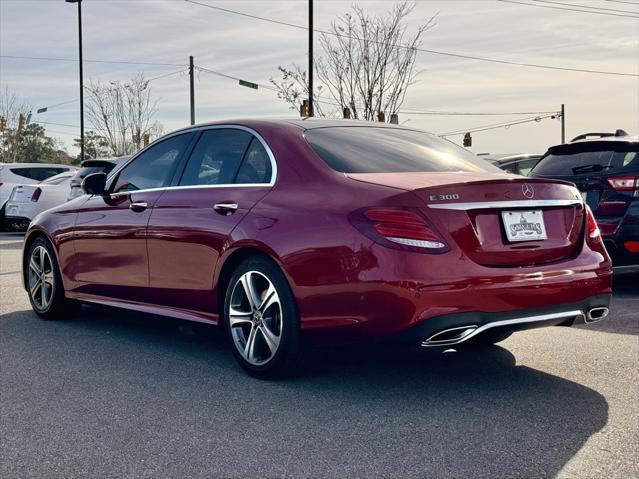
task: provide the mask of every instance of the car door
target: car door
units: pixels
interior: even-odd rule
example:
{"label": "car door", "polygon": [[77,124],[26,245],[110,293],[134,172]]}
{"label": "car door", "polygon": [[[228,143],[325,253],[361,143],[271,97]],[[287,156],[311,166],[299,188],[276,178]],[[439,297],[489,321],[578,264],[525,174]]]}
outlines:
{"label": "car door", "polygon": [[192,152],[175,187],[168,188],[159,199],[151,215],[148,228],[149,273],[151,290],[157,302],[170,307],[215,314],[217,310],[213,279],[217,261],[231,232],[255,204],[270,191],[276,174],[275,160],[266,143],[254,133],[239,127],[217,127],[203,131]]}
{"label": "car door", "polygon": [[94,195],[78,208],[74,241],[75,257],[72,263],[75,273],[75,279],[80,282],[79,292],[136,301],[146,301],[148,282],[148,260],[146,240],[146,227],[155,203],[174,176],[180,160],[187,150],[193,137],[193,132],[172,136],[150,146],[128,163],[110,179],[107,188],[109,194],[102,196]]}

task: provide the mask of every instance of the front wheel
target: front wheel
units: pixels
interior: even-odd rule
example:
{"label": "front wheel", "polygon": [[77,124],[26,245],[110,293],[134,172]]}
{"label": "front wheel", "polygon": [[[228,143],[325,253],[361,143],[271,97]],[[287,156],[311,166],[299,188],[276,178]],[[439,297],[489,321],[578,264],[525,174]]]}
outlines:
{"label": "front wheel", "polygon": [[25,281],[31,305],[36,314],[45,319],[59,319],[75,312],[80,304],[66,298],[59,268],[51,245],[44,237],[39,237],[34,241],[29,250],[25,266]]}
{"label": "front wheel", "polygon": [[233,354],[242,367],[254,376],[265,378],[286,376],[296,372],[300,363],[300,322],[294,297],[285,276],[276,264],[266,257],[256,256],[244,260],[238,267],[229,282],[225,297],[224,308],[224,321],[227,334],[232,345]]}

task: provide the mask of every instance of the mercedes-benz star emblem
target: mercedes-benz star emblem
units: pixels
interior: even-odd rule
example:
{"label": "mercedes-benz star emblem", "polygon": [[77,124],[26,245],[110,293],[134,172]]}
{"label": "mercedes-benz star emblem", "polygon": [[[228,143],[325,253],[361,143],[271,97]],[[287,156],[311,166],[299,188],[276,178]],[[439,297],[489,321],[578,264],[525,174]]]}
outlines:
{"label": "mercedes-benz star emblem", "polygon": [[534,189],[531,184],[525,183],[522,186],[522,191],[523,195],[527,198],[533,198],[534,194]]}

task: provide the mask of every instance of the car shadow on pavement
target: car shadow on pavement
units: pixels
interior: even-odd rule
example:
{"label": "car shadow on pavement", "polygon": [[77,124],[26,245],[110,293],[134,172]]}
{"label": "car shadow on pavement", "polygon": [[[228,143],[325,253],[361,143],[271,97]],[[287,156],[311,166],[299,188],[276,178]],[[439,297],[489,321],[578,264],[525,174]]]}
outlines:
{"label": "car shadow on pavement", "polygon": [[608,404],[599,393],[581,385],[517,363],[510,351],[500,347],[414,352],[385,347],[314,348],[302,375],[285,381],[261,381],[249,377],[235,364],[222,332],[212,327],[108,308],[85,306],[77,318],[57,322],[41,321],[28,311],[12,312],[0,318],[0,340],[3,352],[2,387],[4,477],[26,471],[35,476],[51,473],[95,475],[106,469],[111,476],[220,477],[554,477],[591,436],[607,424]]}

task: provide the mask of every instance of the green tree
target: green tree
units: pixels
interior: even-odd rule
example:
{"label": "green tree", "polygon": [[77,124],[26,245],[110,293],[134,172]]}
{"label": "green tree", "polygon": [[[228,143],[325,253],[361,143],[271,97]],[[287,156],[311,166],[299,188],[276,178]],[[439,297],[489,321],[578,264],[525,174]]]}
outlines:
{"label": "green tree", "polygon": [[[102,158],[110,155],[111,151],[108,140],[104,137],[93,131],[86,131],[84,137],[84,158],[87,159]],[[80,137],[73,140],[75,147],[80,148]],[[79,153],[74,163],[80,162],[80,156]]]}
{"label": "green tree", "polygon": [[0,138],[0,161],[5,162],[39,162],[46,163],[57,162],[59,157],[58,150],[55,139],[46,136],[44,126],[33,123],[28,125],[21,131],[14,129],[5,129]]}

